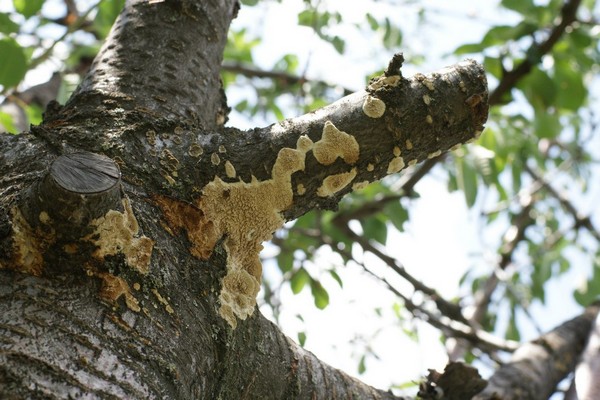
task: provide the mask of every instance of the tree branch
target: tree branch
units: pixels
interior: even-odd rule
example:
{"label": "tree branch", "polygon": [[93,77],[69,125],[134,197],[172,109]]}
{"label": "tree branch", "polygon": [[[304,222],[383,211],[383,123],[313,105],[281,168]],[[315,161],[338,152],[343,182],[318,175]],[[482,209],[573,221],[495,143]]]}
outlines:
{"label": "tree branch", "polygon": [[511,361],[499,368],[489,380],[488,385],[485,390],[474,398],[474,400],[523,399],[547,399],[555,390],[557,384],[573,370],[584,347],[598,313],[600,307],[598,303],[587,307],[582,315],[564,323],[548,333],[529,343],[522,345],[513,355]]}
{"label": "tree branch", "polygon": [[[113,110],[117,99],[122,110],[137,110],[151,117],[178,118],[194,126],[202,126],[208,129],[224,125],[228,111],[219,76],[219,68],[230,22],[237,12],[237,1],[217,2],[199,2],[191,0],[150,2],[143,0],[127,1],[112,30],[96,58],[89,72],[71,98],[62,114],[63,118],[77,113],[82,118],[99,110]],[[83,110],[81,103],[88,103]]]}
{"label": "tree branch", "polygon": [[502,103],[502,97],[516,86],[517,82],[530,72],[532,68],[540,62],[543,56],[549,53],[571,24],[576,21],[576,14],[582,0],[567,0],[561,9],[561,13],[558,24],[554,26],[546,40],[539,44],[535,43],[528,49],[527,56],[517,67],[510,71],[505,73],[495,90],[490,94],[490,105],[494,105]]}
{"label": "tree branch", "polygon": [[567,197],[556,190],[552,186],[538,171],[536,171],[531,167],[525,164],[524,168],[536,181],[540,182],[543,188],[552,196],[557,199],[562,207],[571,215],[575,222],[574,230],[577,230],[581,228],[586,228],[591,235],[600,243],[600,233],[593,224],[589,216],[582,216],[575,206],[571,203]]}
{"label": "tree branch", "polygon": [[[237,63],[230,63],[224,62],[221,67],[222,70],[236,74],[242,75],[248,78],[265,78],[274,80],[288,86],[299,84],[300,85],[306,82],[333,88],[338,86],[325,81],[306,78],[305,76],[299,76],[280,71],[269,71],[256,68]],[[346,88],[343,88],[343,97],[353,93],[354,92]]]}

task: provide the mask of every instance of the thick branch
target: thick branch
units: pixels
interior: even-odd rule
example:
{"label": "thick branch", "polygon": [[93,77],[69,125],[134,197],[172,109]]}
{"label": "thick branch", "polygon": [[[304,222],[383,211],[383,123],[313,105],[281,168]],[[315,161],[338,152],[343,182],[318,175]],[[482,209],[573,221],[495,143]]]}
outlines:
{"label": "thick branch", "polygon": [[593,326],[600,307],[597,303],[588,307],[583,314],[559,326],[550,332],[531,342],[524,345],[514,353],[511,362],[502,366],[489,380],[488,386],[481,394],[475,397],[476,400],[496,400],[509,399],[538,400],[547,399],[555,390],[557,384],[574,369],[578,358],[585,346],[589,334]]}
{"label": "thick branch", "polygon": [[95,112],[93,106],[110,109],[116,107],[115,100],[119,100],[119,107],[149,113],[153,117],[179,118],[193,124],[211,128],[222,125],[226,119],[227,111],[219,77],[219,68],[230,22],[237,12],[237,1],[213,1],[173,0],[149,2],[145,0],[127,1],[110,34],[96,58],[89,72],[69,102],[65,114],[75,112],[82,113],[82,96],[90,104],[90,112]]}
{"label": "thick branch", "polygon": [[316,356],[300,347],[283,334],[276,326],[257,313],[255,317],[251,318],[237,329],[228,347],[229,351],[220,366],[223,372],[221,383],[222,392],[216,397],[229,399],[347,399],[350,392],[356,398],[386,400],[409,400],[408,398],[395,396],[391,393],[373,388],[320,361]]}

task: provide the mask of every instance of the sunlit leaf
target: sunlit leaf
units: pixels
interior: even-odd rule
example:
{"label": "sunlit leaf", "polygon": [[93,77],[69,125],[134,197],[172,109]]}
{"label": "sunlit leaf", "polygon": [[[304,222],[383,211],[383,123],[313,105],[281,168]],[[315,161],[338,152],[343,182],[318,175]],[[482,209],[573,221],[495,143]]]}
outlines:
{"label": "sunlit leaf", "polygon": [[0,33],[10,34],[11,33],[17,32],[19,29],[19,25],[11,20],[8,14],[6,13],[0,13]]}
{"label": "sunlit leaf", "polygon": [[311,279],[309,273],[303,268],[299,268],[292,276],[290,282],[291,289],[294,294],[298,294]]}
{"label": "sunlit leaf", "polygon": [[401,232],[404,230],[403,225],[407,221],[409,216],[408,211],[399,201],[391,201],[386,204],[385,209],[385,213],[388,218],[393,225]]}
{"label": "sunlit leaf", "polygon": [[124,6],[126,0],[101,0],[98,6],[98,12],[94,21],[94,27],[97,33],[99,33],[101,37],[106,37],[110,31],[114,22]]}
{"label": "sunlit leaf", "polygon": [[41,9],[44,3],[44,0],[13,0],[13,4],[17,12],[21,14],[27,18],[29,18],[38,13]]}
{"label": "sunlit leaf", "polygon": [[583,82],[583,77],[580,71],[577,71],[571,63],[567,62],[561,62],[556,64],[554,78],[558,87],[558,95],[556,101],[556,105],[559,107],[574,111],[580,108],[585,102],[587,95],[587,90]]}
{"label": "sunlit leaf", "polygon": [[359,374],[363,374],[366,370],[365,357],[366,359],[365,355],[362,355],[359,361],[358,368],[358,372]]}
{"label": "sunlit leaf", "polygon": [[472,207],[475,203],[478,189],[477,175],[472,165],[466,161],[465,157],[458,157],[456,163],[457,170],[456,172],[456,176],[458,187],[463,191],[468,207]]}
{"label": "sunlit leaf", "polygon": [[360,221],[363,228],[364,235],[368,238],[372,239],[384,245],[385,245],[387,237],[387,226],[385,222],[382,218],[378,217],[372,217]]}
{"label": "sunlit leaf", "polygon": [[0,60],[10,60],[10,62],[0,62],[0,85],[7,87],[11,87],[17,85],[24,77],[27,70],[27,60],[24,52],[20,45],[12,38],[0,39]]}
{"label": "sunlit leaf", "polygon": [[294,258],[293,253],[289,251],[281,251],[279,255],[277,257],[277,262],[280,269],[284,273],[292,270],[293,266]]}
{"label": "sunlit leaf", "polygon": [[333,270],[329,270],[329,272],[333,279],[339,284],[340,288],[343,288],[343,282],[341,278],[338,273],[335,270],[331,269]]}
{"label": "sunlit leaf", "polygon": [[12,115],[8,113],[0,111],[0,128],[4,128],[2,130],[6,132],[14,134],[18,133],[18,129],[16,128],[14,124]]}
{"label": "sunlit leaf", "polygon": [[298,342],[300,346],[304,347],[306,340],[306,333],[304,332],[298,332],[297,337],[298,335]]}
{"label": "sunlit leaf", "polygon": [[329,297],[328,293],[324,288],[319,281],[315,280],[310,281],[311,290],[314,300],[315,306],[320,309],[324,309],[329,303]]}

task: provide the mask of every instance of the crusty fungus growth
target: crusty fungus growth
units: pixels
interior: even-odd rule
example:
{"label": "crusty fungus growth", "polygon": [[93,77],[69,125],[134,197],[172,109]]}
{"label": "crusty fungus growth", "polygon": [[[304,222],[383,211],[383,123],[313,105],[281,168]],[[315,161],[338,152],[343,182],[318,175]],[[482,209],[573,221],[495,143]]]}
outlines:
{"label": "crusty fungus growth", "polygon": [[330,165],[339,157],[349,164],[353,164],[359,159],[359,147],[358,143],[354,137],[336,128],[332,122],[328,121],[324,123],[322,139],[313,145],[313,153],[318,162],[324,165]]}
{"label": "crusty fungus growth", "polygon": [[[8,265],[4,267],[0,262],[0,268],[9,268],[32,275],[38,276],[42,273],[43,265],[43,255],[48,246],[54,242],[54,235],[51,233],[46,234],[39,229],[33,229],[27,221],[18,207],[14,207],[11,212],[12,216],[11,227],[12,225],[13,251],[12,259]],[[45,218],[40,214],[40,221]]]}
{"label": "crusty fungus growth", "polygon": [[184,230],[191,245],[190,252],[193,256],[199,259],[208,259],[212,253],[214,247],[220,237],[214,226],[214,224],[205,217],[203,212],[197,206],[165,196],[156,195],[152,198],[161,209],[164,217],[168,226],[168,231],[173,235],[180,230]]}
{"label": "crusty fungus growth", "polygon": [[405,165],[405,163],[402,157],[398,156],[397,156],[392,159],[388,165],[387,172],[387,174],[391,174],[396,173],[403,169]]}
{"label": "crusty fungus growth", "polygon": [[271,180],[259,181],[253,177],[250,182],[241,182],[227,183],[217,177],[204,187],[198,205],[208,220],[212,222],[218,237],[226,236],[224,246],[228,254],[227,273],[222,282],[220,315],[235,329],[237,323],[236,317],[243,320],[253,313],[257,294],[259,290],[262,267],[258,254],[262,248],[262,242],[270,239],[273,232],[282,226],[284,221],[281,213],[292,205],[293,195],[291,176],[294,172],[304,170],[306,152],[311,148],[311,141],[306,137],[298,138],[297,149],[285,148],[280,150],[272,170]]}
{"label": "crusty fungus growth", "polygon": [[373,118],[380,118],[384,113],[386,108],[385,103],[381,100],[377,98],[370,95],[367,95],[364,102],[362,107],[363,111],[368,117]]}
{"label": "crusty fungus growth", "polygon": [[369,181],[365,180],[366,181],[362,181],[354,183],[351,189],[355,191],[363,189],[369,185],[370,183]]}
{"label": "crusty fungus growth", "polygon": [[325,197],[332,196],[338,192],[346,187],[356,176],[357,172],[356,168],[354,168],[350,171],[346,172],[329,176],[324,179],[322,185],[318,188],[317,193],[318,196]]}
{"label": "crusty fungus growth", "polygon": [[109,273],[88,271],[88,275],[96,276],[102,279],[102,284],[99,295],[101,299],[108,303],[113,304],[117,302],[119,298],[123,296],[127,307],[133,311],[138,312],[141,310],[138,300],[133,295],[130,287],[126,281],[123,278],[115,276]]}
{"label": "crusty fungus growth", "polygon": [[397,86],[401,81],[400,75],[394,75],[388,76],[384,75],[380,75],[379,77],[373,79],[368,86],[369,91],[375,91],[383,87],[388,86],[393,87]]}
{"label": "crusty fungus growth", "polygon": [[437,151],[430,153],[427,155],[427,158],[430,159],[437,157],[441,155],[441,150],[437,150]]}
{"label": "crusty fungus growth", "polygon": [[197,143],[192,143],[189,148],[188,150],[188,154],[192,157],[196,158],[200,157],[203,153],[203,149],[201,145]]}
{"label": "crusty fungus growth", "polygon": [[[180,213],[174,201],[157,198],[171,229],[184,228],[197,253],[206,258],[210,255],[218,239],[224,237],[223,245],[227,253],[227,273],[223,279],[220,297],[220,314],[234,329],[237,325],[237,318],[244,320],[253,313],[260,284],[262,266],[259,257],[263,241],[269,240],[274,232],[285,223],[282,213],[292,205],[294,193],[291,178],[293,173],[304,170],[306,154],[312,150],[316,160],[324,165],[330,165],[340,158],[348,164],[354,164],[359,159],[359,145],[354,137],[336,128],[331,121],[324,123],[322,138],[315,143],[307,136],[299,136],[295,148],[281,148],[271,171],[271,179],[259,181],[253,176],[250,182],[225,182],[218,175],[202,189],[202,195],[195,204],[201,213],[201,218],[195,218],[199,223],[196,228],[183,217],[177,217]],[[318,193],[322,196],[331,196],[346,187],[358,173],[354,167],[351,171],[326,177]],[[298,195],[304,194],[307,190],[301,183],[295,187]],[[233,164],[229,173],[226,161],[225,167],[227,176],[232,178]]]}
{"label": "crusty fungus growth", "polygon": [[122,202],[124,209],[123,213],[115,210],[111,210],[101,217],[92,221],[91,224],[96,226],[96,231],[85,238],[90,241],[97,247],[92,256],[101,261],[108,255],[124,254],[128,266],[137,271],[144,274],[148,272],[154,242],[146,236],[138,236],[139,230],[139,226],[128,199],[124,198]]}
{"label": "crusty fungus growth", "polygon": [[300,183],[300,184],[297,185],[297,194],[301,196],[305,194],[306,193],[306,189],[304,185]]}
{"label": "crusty fungus growth", "polygon": [[236,176],[236,171],[233,165],[230,161],[226,161],[224,165],[226,174],[228,178],[235,178]]}

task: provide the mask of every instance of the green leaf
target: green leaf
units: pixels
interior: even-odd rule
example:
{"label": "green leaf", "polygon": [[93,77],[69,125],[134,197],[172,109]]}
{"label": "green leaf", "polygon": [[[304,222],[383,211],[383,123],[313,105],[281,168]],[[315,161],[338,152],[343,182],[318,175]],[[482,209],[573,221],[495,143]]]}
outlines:
{"label": "green leaf", "polygon": [[561,127],[559,119],[556,115],[548,113],[540,113],[536,115],[534,123],[536,135],[540,138],[554,138],[561,132]]}
{"label": "green leaf", "polygon": [[402,205],[399,200],[390,202],[385,206],[384,211],[389,220],[400,232],[404,231],[403,224],[407,221],[409,217],[408,210],[404,207]]}
{"label": "green leaf", "polygon": [[306,333],[304,332],[298,332],[297,337],[298,335],[298,341],[300,346],[303,347],[304,347],[306,340]]}
{"label": "green leaf", "polygon": [[4,129],[4,131],[10,133],[14,134],[18,133],[17,129],[14,124],[12,115],[8,113],[0,111],[0,127]]}
{"label": "green leaf", "polygon": [[504,44],[508,41],[514,41],[519,39],[522,37],[533,34],[538,29],[537,25],[526,21],[523,21],[514,26],[495,26],[488,31],[484,37],[481,43],[487,47]]}
{"label": "green leaf", "polygon": [[365,355],[361,355],[363,356],[361,357],[358,365],[358,372],[359,374],[363,374],[366,370],[365,359],[366,358]]}
{"label": "green leaf", "polygon": [[469,44],[465,44],[460,46],[453,51],[457,55],[479,53],[487,47],[487,46],[481,43],[473,43]]}
{"label": "green leaf", "polygon": [[18,32],[19,28],[19,24],[16,23],[12,21],[7,13],[0,13],[0,33],[3,33],[8,34]]}
{"label": "green leaf", "polygon": [[464,192],[466,202],[469,208],[473,206],[476,200],[478,187],[477,177],[475,169],[468,163],[464,157],[456,158],[456,162],[457,173],[456,175],[458,187]]}
{"label": "green leaf", "polygon": [[258,4],[258,0],[241,0],[241,3],[246,6],[256,6],[254,5]]}
{"label": "green leaf", "polygon": [[293,267],[294,257],[293,253],[290,251],[286,251],[282,250],[277,256],[277,262],[280,269],[283,273],[287,272],[292,270]]}
{"label": "green leaf", "polygon": [[555,81],[549,77],[547,73],[535,67],[530,73],[526,75],[518,85],[533,105],[541,104],[545,108],[554,105],[557,94],[557,89]]}
{"label": "green leaf", "polygon": [[290,281],[291,289],[294,294],[298,294],[311,279],[310,275],[308,273],[304,268],[300,268],[293,274]]}
{"label": "green leaf", "polygon": [[307,26],[312,27],[317,24],[315,22],[317,19],[317,15],[315,11],[313,10],[305,10],[298,14],[298,24],[302,26]]}
{"label": "green leaf", "polygon": [[583,82],[583,74],[572,63],[568,62],[557,62],[555,68],[555,74],[554,78],[558,86],[558,93],[556,103],[558,107],[567,109],[573,111],[577,111],[584,103],[587,97],[587,90]]}
{"label": "green leaf", "polygon": [[505,338],[508,340],[520,341],[520,334],[516,321],[514,309],[511,313],[511,317],[509,321],[505,335]]}
{"label": "green leaf", "polygon": [[366,16],[367,21],[369,24],[372,30],[375,31],[379,28],[379,24],[377,20],[369,13],[367,13]]}
{"label": "green leaf", "polygon": [[531,12],[535,7],[532,0],[502,0],[501,5],[506,8],[517,12],[523,14],[527,14]]}
{"label": "green leaf", "polygon": [[13,0],[13,4],[17,12],[21,14],[27,18],[29,18],[38,13],[41,9],[44,3],[44,0]]}
{"label": "green leaf", "polygon": [[343,282],[341,278],[337,272],[333,270],[329,270],[329,272],[333,279],[337,281],[341,288],[343,288]]}
{"label": "green leaf", "polygon": [[345,49],[345,41],[338,36],[334,36],[331,40],[331,42],[335,49],[339,54],[343,54]]}
{"label": "green leaf", "polygon": [[372,217],[365,220],[361,220],[361,224],[363,228],[363,235],[369,239],[372,239],[384,245],[386,244],[387,234],[387,226],[385,222],[381,219],[377,217]]}
{"label": "green leaf", "polygon": [[595,265],[593,270],[593,274],[591,278],[581,287],[576,290],[573,295],[575,300],[581,305],[585,307],[594,301],[597,300],[600,295],[600,266]]}
{"label": "green leaf", "polygon": [[27,60],[23,49],[13,38],[0,39],[0,60],[10,60],[10,62],[0,62],[0,84],[6,88],[17,85],[24,77],[27,71]]}
{"label": "green leaf", "polygon": [[315,306],[320,309],[324,309],[329,303],[329,297],[328,293],[324,288],[319,281],[312,279],[310,283],[311,288],[311,292],[313,296],[314,300]]}
{"label": "green leaf", "polygon": [[111,29],[117,17],[123,8],[126,0],[101,0],[98,6],[98,11],[93,24],[95,29],[99,34],[103,38],[107,36]]}

